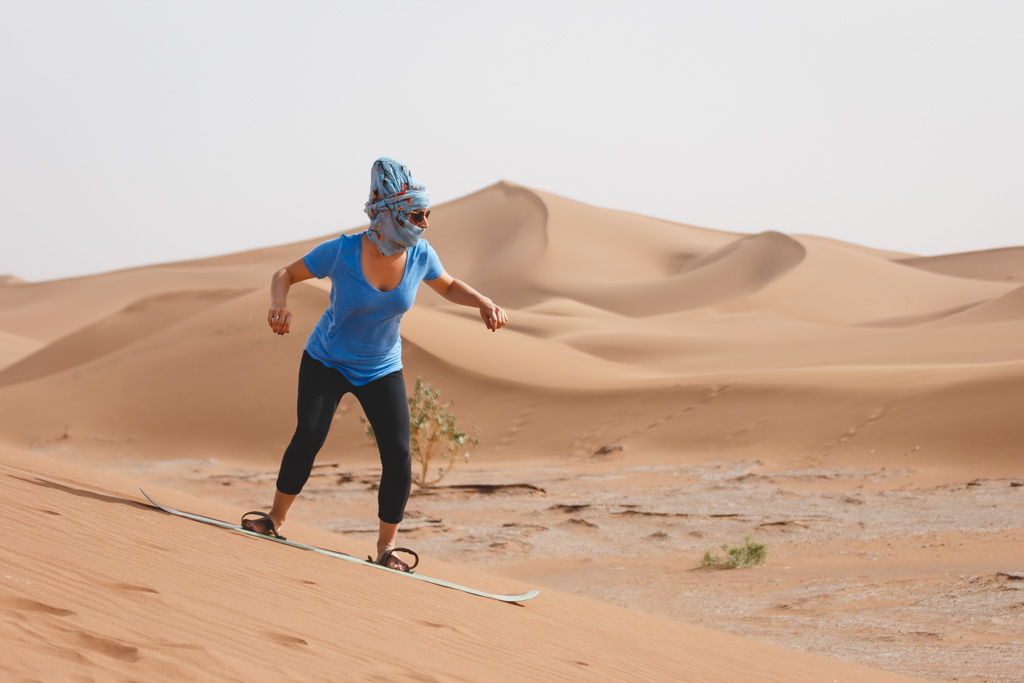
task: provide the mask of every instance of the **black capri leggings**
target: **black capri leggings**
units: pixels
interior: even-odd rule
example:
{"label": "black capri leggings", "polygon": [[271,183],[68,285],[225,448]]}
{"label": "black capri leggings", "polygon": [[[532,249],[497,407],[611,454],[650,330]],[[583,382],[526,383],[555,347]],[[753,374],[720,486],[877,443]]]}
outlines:
{"label": "black capri leggings", "polygon": [[402,521],[411,486],[410,423],[404,376],[400,370],[360,386],[355,386],[338,370],[326,366],[304,351],[299,372],[296,431],[283,456],[276,489],[285,494],[297,495],[307,482],[316,456],[325,441],[340,399],[350,391],[358,400],[374,432],[380,453],[382,472],[378,495],[378,518],[387,523],[396,524]]}

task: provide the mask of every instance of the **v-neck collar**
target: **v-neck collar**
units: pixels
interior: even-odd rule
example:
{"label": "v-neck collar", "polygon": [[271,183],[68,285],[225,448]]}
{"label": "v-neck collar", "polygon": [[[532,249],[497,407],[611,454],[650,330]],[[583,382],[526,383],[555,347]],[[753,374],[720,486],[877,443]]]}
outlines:
{"label": "v-neck collar", "polygon": [[363,281],[367,286],[376,292],[383,294],[388,294],[401,288],[407,275],[410,261],[408,249],[404,252],[406,259],[403,269],[403,275],[401,280],[394,288],[387,290],[381,290],[370,283],[363,268],[362,259],[362,255],[365,241],[370,241],[365,237],[365,233],[359,238],[358,263],[359,271]]}

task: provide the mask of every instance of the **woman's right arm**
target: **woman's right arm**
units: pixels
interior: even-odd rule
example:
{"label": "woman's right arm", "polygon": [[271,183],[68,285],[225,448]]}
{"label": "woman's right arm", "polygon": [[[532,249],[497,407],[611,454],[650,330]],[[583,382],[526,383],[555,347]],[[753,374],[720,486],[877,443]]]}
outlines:
{"label": "woman's right arm", "polygon": [[293,263],[275,272],[271,282],[271,303],[268,313],[268,323],[274,333],[281,335],[289,334],[292,315],[287,306],[287,297],[292,284],[315,277],[306,266],[304,259],[299,259]]}

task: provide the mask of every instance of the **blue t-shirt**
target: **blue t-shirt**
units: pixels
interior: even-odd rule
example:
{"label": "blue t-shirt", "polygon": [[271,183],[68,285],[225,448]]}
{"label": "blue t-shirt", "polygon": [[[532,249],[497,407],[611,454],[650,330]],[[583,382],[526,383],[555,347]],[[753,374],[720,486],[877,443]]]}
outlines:
{"label": "blue t-shirt", "polygon": [[354,386],[361,386],[402,368],[400,326],[402,315],[412,306],[420,281],[439,278],[444,270],[436,253],[424,238],[408,250],[404,276],[399,286],[385,293],[370,285],[364,276],[361,265],[362,233],[352,235],[344,235],[320,244],[304,257],[304,263],[316,278],[330,277],[332,284],[329,306],[308,338],[305,349],[317,360],[340,371]]}

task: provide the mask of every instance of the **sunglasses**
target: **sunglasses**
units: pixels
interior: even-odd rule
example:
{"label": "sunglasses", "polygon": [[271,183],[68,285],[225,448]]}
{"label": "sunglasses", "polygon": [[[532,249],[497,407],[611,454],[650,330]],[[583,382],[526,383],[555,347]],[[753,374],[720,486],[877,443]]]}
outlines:
{"label": "sunglasses", "polygon": [[410,212],[409,216],[413,221],[418,222],[428,219],[430,215],[431,211],[428,209],[424,210],[419,210]]}

